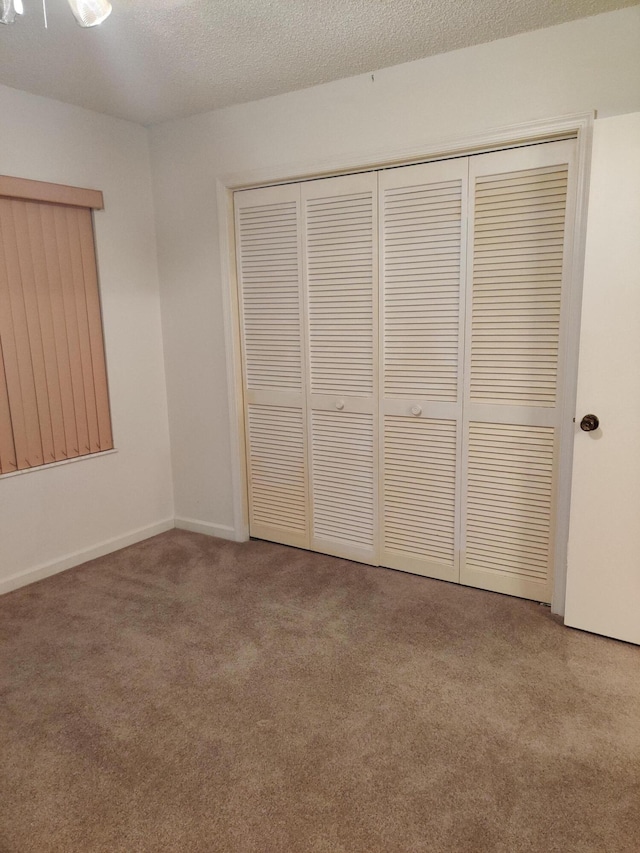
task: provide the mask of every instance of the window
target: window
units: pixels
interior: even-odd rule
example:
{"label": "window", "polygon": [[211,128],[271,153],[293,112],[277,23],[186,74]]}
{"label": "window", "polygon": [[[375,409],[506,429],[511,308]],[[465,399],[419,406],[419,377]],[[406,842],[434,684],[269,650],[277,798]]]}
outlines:
{"label": "window", "polygon": [[91,210],[103,208],[102,192],[0,176],[0,475],[108,450],[113,447]]}

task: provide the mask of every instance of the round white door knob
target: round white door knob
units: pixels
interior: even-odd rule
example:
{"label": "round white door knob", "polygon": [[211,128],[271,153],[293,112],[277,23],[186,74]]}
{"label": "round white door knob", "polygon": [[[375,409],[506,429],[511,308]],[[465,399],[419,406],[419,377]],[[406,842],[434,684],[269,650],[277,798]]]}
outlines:
{"label": "round white door knob", "polygon": [[337,401],[335,405],[336,409],[341,411],[342,410],[343,410],[345,405],[344,401]]}
{"label": "round white door knob", "polygon": [[415,416],[418,416],[422,414],[422,407],[418,405],[414,405],[411,409],[411,414]]}

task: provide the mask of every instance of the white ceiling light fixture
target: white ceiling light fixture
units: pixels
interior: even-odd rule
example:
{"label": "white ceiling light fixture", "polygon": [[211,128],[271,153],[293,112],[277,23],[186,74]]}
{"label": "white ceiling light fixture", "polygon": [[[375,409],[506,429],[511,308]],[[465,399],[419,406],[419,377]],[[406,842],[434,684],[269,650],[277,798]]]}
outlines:
{"label": "white ceiling light fixture", "polygon": [[96,26],[103,22],[111,13],[112,7],[108,0],[68,0],[69,5],[78,23],[81,26],[86,28]]}
{"label": "white ceiling light fixture", "polygon": [[[77,23],[84,28],[94,27],[101,23],[111,14],[112,8],[110,0],[67,0]],[[23,0],[0,0],[0,23],[7,24],[15,22],[16,16],[24,14],[23,5]],[[46,25],[46,8],[45,10],[45,27]]]}
{"label": "white ceiling light fixture", "polygon": [[0,0],[0,23],[6,24],[14,22],[17,14],[23,14],[23,7],[22,0]]}

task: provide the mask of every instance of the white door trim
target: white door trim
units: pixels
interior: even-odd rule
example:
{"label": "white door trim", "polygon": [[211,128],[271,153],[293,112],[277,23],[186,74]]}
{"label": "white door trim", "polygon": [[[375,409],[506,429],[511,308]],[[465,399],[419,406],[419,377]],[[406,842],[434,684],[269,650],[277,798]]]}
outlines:
{"label": "white door trim", "polygon": [[287,163],[275,167],[224,174],[216,178],[216,187],[227,371],[235,540],[246,541],[249,537],[243,394],[233,206],[233,192],[239,189],[391,167],[479,153],[567,138],[576,138],[577,158],[575,222],[573,246],[568,263],[568,324],[564,357],[564,390],[561,402],[562,418],[555,563],[555,574],[552,612],[562,615],[564,611],[572,465],[580,319],[592,134],[595,112],[589,112],[504,127],[463,138],[444,140],[411,149],[385,149],[369,155],[353,154],[323,161]]}

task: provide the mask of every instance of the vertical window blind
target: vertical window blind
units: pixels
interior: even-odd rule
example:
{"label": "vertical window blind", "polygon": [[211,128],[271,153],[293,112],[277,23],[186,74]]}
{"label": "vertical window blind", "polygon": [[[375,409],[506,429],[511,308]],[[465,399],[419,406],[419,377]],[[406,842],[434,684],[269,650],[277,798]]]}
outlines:
{"label": "vertical window blind", "polygon": [[112,449],[113,445],[91,209],[103,208],[102,192],[0,176],[0,475]]}

